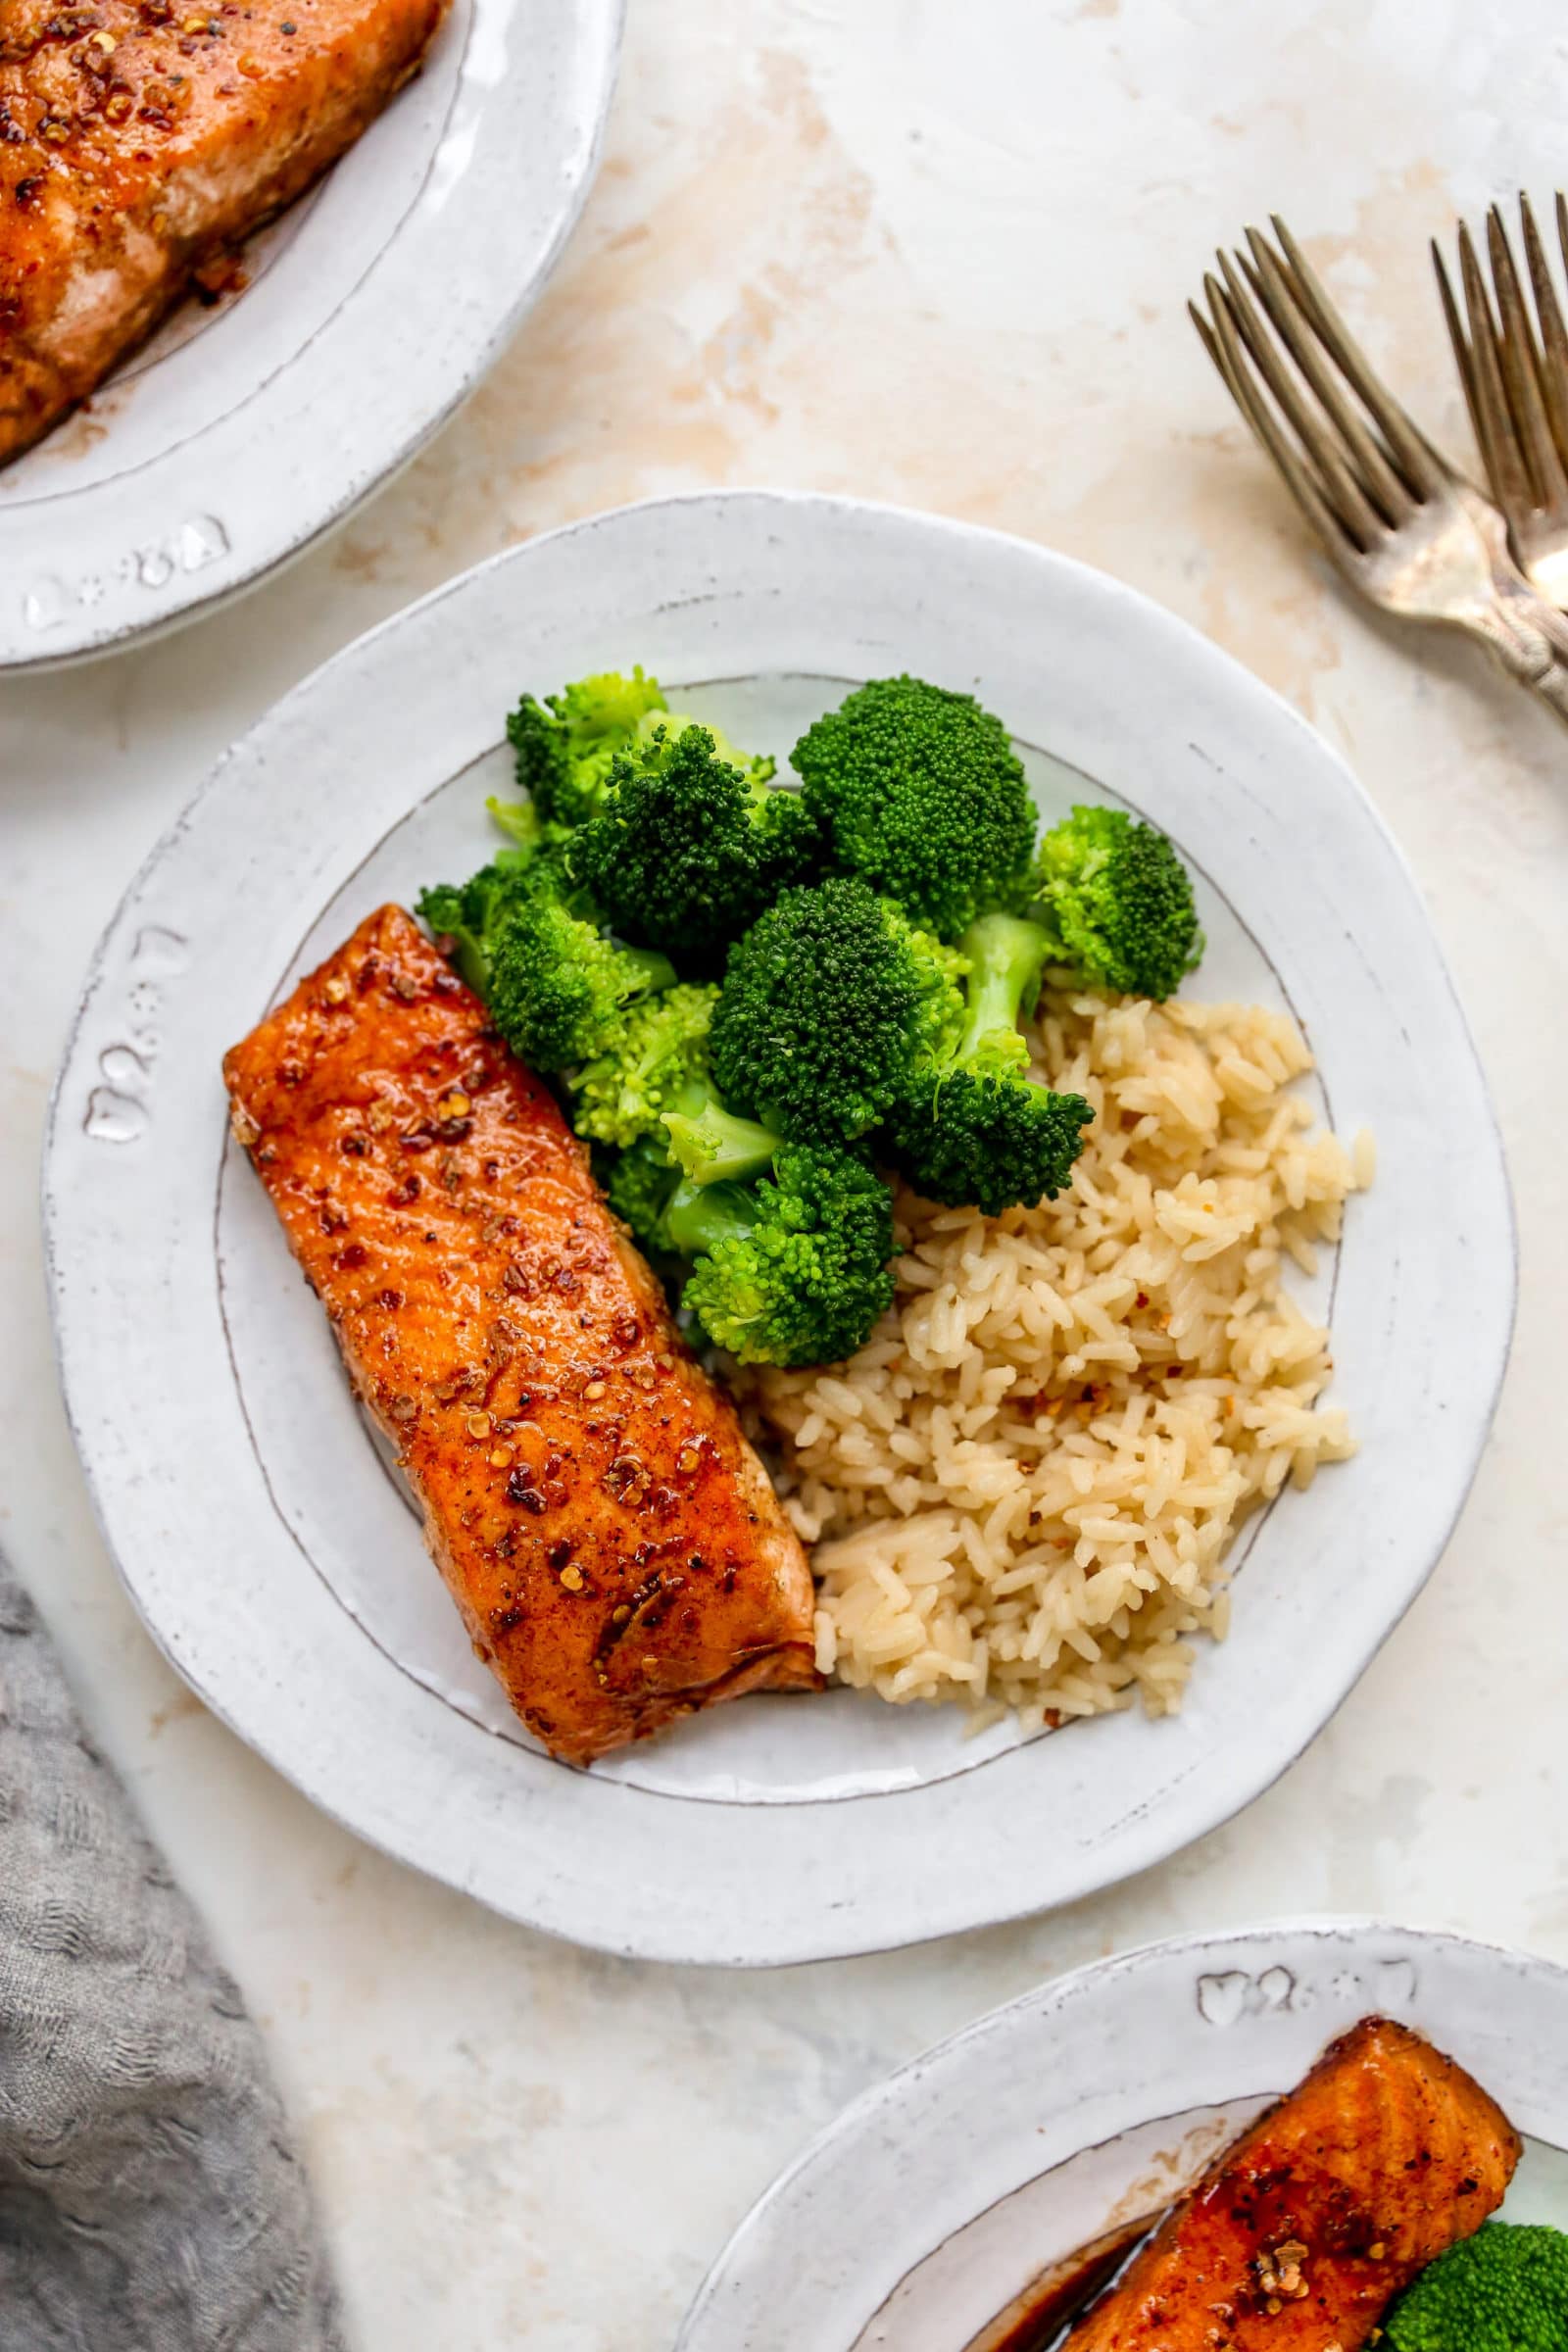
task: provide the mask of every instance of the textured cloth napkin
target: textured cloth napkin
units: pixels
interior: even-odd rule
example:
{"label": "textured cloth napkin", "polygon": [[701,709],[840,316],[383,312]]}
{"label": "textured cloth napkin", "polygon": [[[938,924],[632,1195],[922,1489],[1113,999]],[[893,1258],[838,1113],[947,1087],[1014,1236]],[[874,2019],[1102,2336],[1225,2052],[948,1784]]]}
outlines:
{"label": "textured cloth napkin", "polygon": [[204,1933],[76,1718],[58,1664],[30,1603],[0,1558],[0,2345],[4,2352],[343,2352],[331,2283],[318,2244],[310,2196],[256,2033]]}

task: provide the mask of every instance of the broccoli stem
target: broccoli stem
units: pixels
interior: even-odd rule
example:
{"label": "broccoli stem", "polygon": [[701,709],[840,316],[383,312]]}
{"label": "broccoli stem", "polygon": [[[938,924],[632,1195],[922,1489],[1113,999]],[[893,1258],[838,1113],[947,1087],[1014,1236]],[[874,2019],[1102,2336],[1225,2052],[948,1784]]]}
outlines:
{"label": "broccoli stem", "polygon": [[740,1182],[727,1181],[705,1183],[686,1176],[672,1195],[663,1215],[663,1232],[673,1250],[688,1258],[706,1254],[725,1236],[742,1238],[753,1230],[757,1222],[756,1199]]}
{"label": "broccoli stem", "polygon": [[665,1113],[662,1120],[676,1161],[692,1184],[700,1188],[748,1181],[767,1171],[780,1149],[780,1136],[762,1125],[728,1113],[710,1097],[699,1109]]}
{"label": "broccoli stem", "polygon": [[628,1000],[634,997],[659,994],[674,986],[678,976],[674,965],[666,956],[659,952],[623,947],[618,951],[624,958],[627,970],[635,984],[626,991]]}
{"label": "broccoli stem", "polygon": [[461,926],[450,934],[455,942],[454,958],[461,977],[473,993],[483,998],[488,986],[488,959],[479,941],[469,929]]}
{"label": "broccoli stem", "polygon": [[965,984],[968,1019],[955,1058],[960,1061],[972,1056],[989,1032],[1016,1029],[1020,1017],[1033,1011],[1050,944],[1047,932],[1035,922],[995,911],[976,920],[958,942],[961,954],[970,959],[971,968]]}
{"label": "broccoli stem", "polygon": [[486,803],[487,809],[497,826],[508,838],[514,849],[532,850],[537,847],[545,830],[544,822],[532,801],[504,802],[497,796],[490,796]]}

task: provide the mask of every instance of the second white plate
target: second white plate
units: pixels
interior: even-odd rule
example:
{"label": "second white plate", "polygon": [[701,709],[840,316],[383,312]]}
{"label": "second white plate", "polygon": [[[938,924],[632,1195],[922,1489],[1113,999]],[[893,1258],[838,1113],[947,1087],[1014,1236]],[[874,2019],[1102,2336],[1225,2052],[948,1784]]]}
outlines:
{"label": "second white plate", "polygon": [[[533,543],[462,580],[357,645],[286,700],[231,754],[134,884],[100,950],[57,1090],[45,1185],[56,1318],[70,1411],[109,1542],[153,1634],[209,1703],[330,1812],[407,1860],[543,1929],[631,1955],[746,1964],[806,1960],[907,1942],[1068,1901],[1158,1860],[1252,1799],[1319,1730],[1430,1572],[1471,1478],[1504,1361],[1514,1290],[1509,1201],[1486,1093],[1437,949],[1402,865],[1351,777],[1285,707],[1191,631],[1103,577],[1019,542],[930,518],[826,499],[729,493],[631,509]],[[1043,807],[1114,796],[1168,829],[1196,869],[1209,945],[1200,991],[1289,1004],[1319,1054],[1319,1108],[1345,1133],[1376,1128],[1381,1171],[1329,1268],[1339,1385],[1365,1448],[1249,1529],[1230,1642],[1200,1657],[1185,1713],[1160,1725],[1127,1715],[1021,1745],[1005,1728],[965,1742],[957,1716],[844,1692],[725,1707],[582,1775],[551,1763],[524,1737],[468,1648],[398,1483],[366,1436],[319,1311],[297,1277],[258,1185],[225,1139],[220,1054],[370,908],[488,855],[484,793],[508,782],[501,723],[517,691],[638,660],[745,741],[781,754],[849,682],[904,665],[978,693],[1014,727]]]}
{"label": "second white plate", "polygon": [[257,582],[343,516],[419,447],[482,374],[544,283],[587,192],[612,93],[623,0],[456,0],[419,75],[319,186],[246,250],[247,290],[207,313],[190,301],[78,413],[0,473],[0,670],[57,665],[158,632]]}
{"label": "second white plate", "polygon": [[1318,1922],[1173,1940],[1089,1967],[990,2014],[856,2101],[775,2183],[741,2227],[700,2293],[675,2349],[682,2352],[957,2352],[1043,2271],[1117,2228],[1159,2213],[1269,2101],[1295,2086],[1330,2041],[1372,2013],[1406,2023],[1472,2071],[1527,2139],[1504,2218],[1568,2228],[1568,1971],[1449,1936],[1362,1922]]}

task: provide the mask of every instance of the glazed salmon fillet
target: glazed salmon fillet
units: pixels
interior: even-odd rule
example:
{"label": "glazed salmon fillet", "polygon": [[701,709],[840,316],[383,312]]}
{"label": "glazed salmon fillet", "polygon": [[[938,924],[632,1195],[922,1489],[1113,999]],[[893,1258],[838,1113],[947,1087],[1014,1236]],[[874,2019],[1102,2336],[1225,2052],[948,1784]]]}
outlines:
{"label": "glazed salmon fillet", "polygon": [[1472,2234],[1500,2203],[1521,2155],[1520,2140],[1496,2105],[1456,2064],[1398,2024],[1370,2018],[1332,2046],[1298,2090],[1253,2124],[1178,2207],[1114,2289],[1069,2336],[1067,2352],[1363,2352],[1395,2296],[1449,2245]]}
{"label": "glazed salmon fillet", "polygon": [[233,1125],[329,1318],[357,1391],[390,1440],[424,1511],[427,1539],[474,1642],[528,1728],[561,1759],[583,1764],[707,1705],[758,1690],[813,1688],[812,1587],[806,1557],[731,1407],[685,1347],[657,1281],[605,1206],[555,1100],[490,1032],[484,1008],[406,912],[384,906],[224,1059]]}
{"label": "glazed salmon fillet", "polygon": [[178,0],[90,0],[88,5],[0,0],[0,465],[29,445],[95,388],[203,273],[213,270],[260,223],[300,195],[359,137],[419,66],[448,0],[226,0],[209,8]]}

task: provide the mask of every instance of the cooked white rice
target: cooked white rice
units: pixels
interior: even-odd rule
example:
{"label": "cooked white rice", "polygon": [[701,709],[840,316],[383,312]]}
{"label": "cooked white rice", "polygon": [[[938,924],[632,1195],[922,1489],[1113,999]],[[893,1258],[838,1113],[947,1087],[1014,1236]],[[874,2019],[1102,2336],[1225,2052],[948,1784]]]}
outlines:
{"label": "cooked white rice", "polygon": [[1227,1629],[1226,1554],[1249,1512],[1354,1449],[1343,1410],[1317,1403],[1331,1376],[1327,1334],[1293,1299],[1281,1279],[1287,1258],[1310,1272],[1316,1244],[1337,1239],[1345,1197],[1372,1180],[1370,1138],[1347,1151],[1289,1086],[1312,1061],[1291,1019],[1257,1006],[1146,1003],[1060,992],[1042,1003],[1036,1074],[1090,1100],[1097,1114],[1069,1195],[997,1219],[899,1197],[898,1299],[869,1342],[845,1367],[755,1375],[749,1390],[819,1581],[816,1638],[820,1669],[894,1700],[957,1700],[988,1722],[1011,1706],[1028,1729],[1142,1702],[1155,1715],[1178,1707],[1194,1657],[1185,1636]]}

